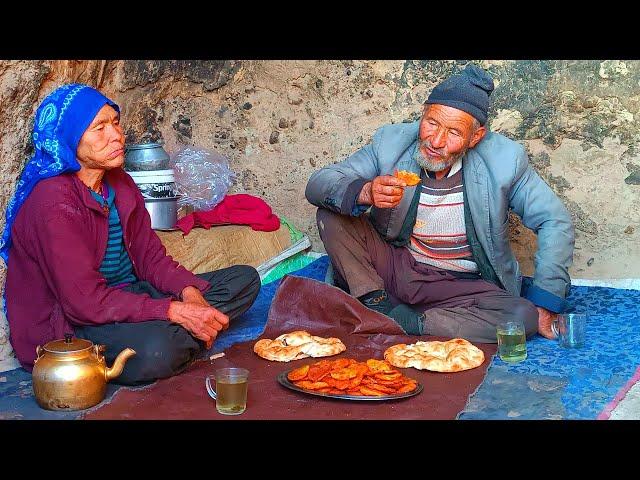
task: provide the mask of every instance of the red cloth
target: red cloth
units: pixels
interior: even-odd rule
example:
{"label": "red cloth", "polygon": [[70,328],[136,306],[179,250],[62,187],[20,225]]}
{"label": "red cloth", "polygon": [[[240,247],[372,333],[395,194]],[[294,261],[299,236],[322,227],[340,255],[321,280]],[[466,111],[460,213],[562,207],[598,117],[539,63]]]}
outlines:
{"label": "red cloth", "polygon": [[199,212],[195,212],[184,217],[177,222],[176,226],[186,235],[197,225],[208,229],[214,225],[234,224],[243,225],[250,225],[253,230],[264,231],[274,231],[280,229],[280,219],[272,213],[271,207],[260,198],[246,194],[237,194],[235,195],[228,195],[217,205],[211,210]]}

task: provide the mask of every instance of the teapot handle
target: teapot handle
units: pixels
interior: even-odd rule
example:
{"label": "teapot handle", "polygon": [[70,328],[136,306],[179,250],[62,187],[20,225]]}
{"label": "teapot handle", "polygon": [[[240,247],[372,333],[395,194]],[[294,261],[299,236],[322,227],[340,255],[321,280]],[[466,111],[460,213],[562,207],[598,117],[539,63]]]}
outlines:
{"label": "teapot handle", "polygon": [[40,359],[43,354],[44,350],[39,344],[36,348],[36,352],[37,356],[35,360],[34,359],[34,364]]}

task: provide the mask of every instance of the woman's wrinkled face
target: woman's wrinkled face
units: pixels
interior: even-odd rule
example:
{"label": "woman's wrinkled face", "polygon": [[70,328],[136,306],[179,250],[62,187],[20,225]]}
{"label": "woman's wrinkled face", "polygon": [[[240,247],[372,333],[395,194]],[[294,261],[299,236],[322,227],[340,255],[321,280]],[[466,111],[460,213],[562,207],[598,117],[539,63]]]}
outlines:
{"label": "woman's wrinkled face", "polygon": [[93,169],[99,169],[108,170],[122,166],[124,162],[124,145],[125,139],[122,128],[119,122],[119,115],[117,111],[109,105],[105,105],[98,113],[84,133],[79,142],[76,154],[79,162],[82,167]]}

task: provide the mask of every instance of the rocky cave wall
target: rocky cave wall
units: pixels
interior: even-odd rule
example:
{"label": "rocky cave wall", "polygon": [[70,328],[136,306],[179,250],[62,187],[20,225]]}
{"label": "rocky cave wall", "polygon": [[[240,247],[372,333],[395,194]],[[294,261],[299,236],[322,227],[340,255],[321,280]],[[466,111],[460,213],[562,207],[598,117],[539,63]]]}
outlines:
{"label": "rocky cave wall", "polygon": [[[17,61],[0,61],[0,227],[4,225],[5,208],[23,164],[31,153],[30,131],[36,107],[45,95],[64,82],[82,82],[98,87],[120,105],[128,143],[162,140],[169,154],[184,145],[213,149],[228,157],[238,178],[232,193],[245,192],[263,197],[279,213],[311,236],[315,250],[322,250],[315,224],[315,208],[304,200],[305,183],[314,170],[344,158],[367,143],[378,126],[419,119],[422,104],[433,86],[450,74],[462,69],[468,61],[232,61]],[[571,275],[578,278],[639,278],[640,200],[640,61],[564,61],[477,61],[493,74],[497,86],[492,98],[489,127],[524,144],[534,167],[566,204],[576,224],[576,248]],[[511,240],[525,272],[531,274],[535,236],[512,217]],[[0,265],[0,287],[4,286],[4,265]]]}

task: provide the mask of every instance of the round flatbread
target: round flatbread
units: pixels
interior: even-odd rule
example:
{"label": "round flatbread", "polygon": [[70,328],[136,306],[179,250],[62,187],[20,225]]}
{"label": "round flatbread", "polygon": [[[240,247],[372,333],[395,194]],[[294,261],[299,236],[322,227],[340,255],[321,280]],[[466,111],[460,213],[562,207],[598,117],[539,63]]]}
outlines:
{"label": "round flatbread", "polygon": [[417,369],[441,372],[456,372],[476,368],[484,362],[484,352],[463,338],[457,338],[447,341],[419,341],[414,344],[398,344],[387,349],[384,354],[385,360],[395,367],[404,368],[412,367]]}
{"label": "round flatbread", "polygon": [[340,339],[336,338],[325,338],[311,335],[308,331],[294,331],[281,335],[274,340],[266,339],[261,339],[254,346],[254,352],[263,358],[274,361],[287,362],[309,357],[324,357],[338,354],[346,350],[346,347]]}

